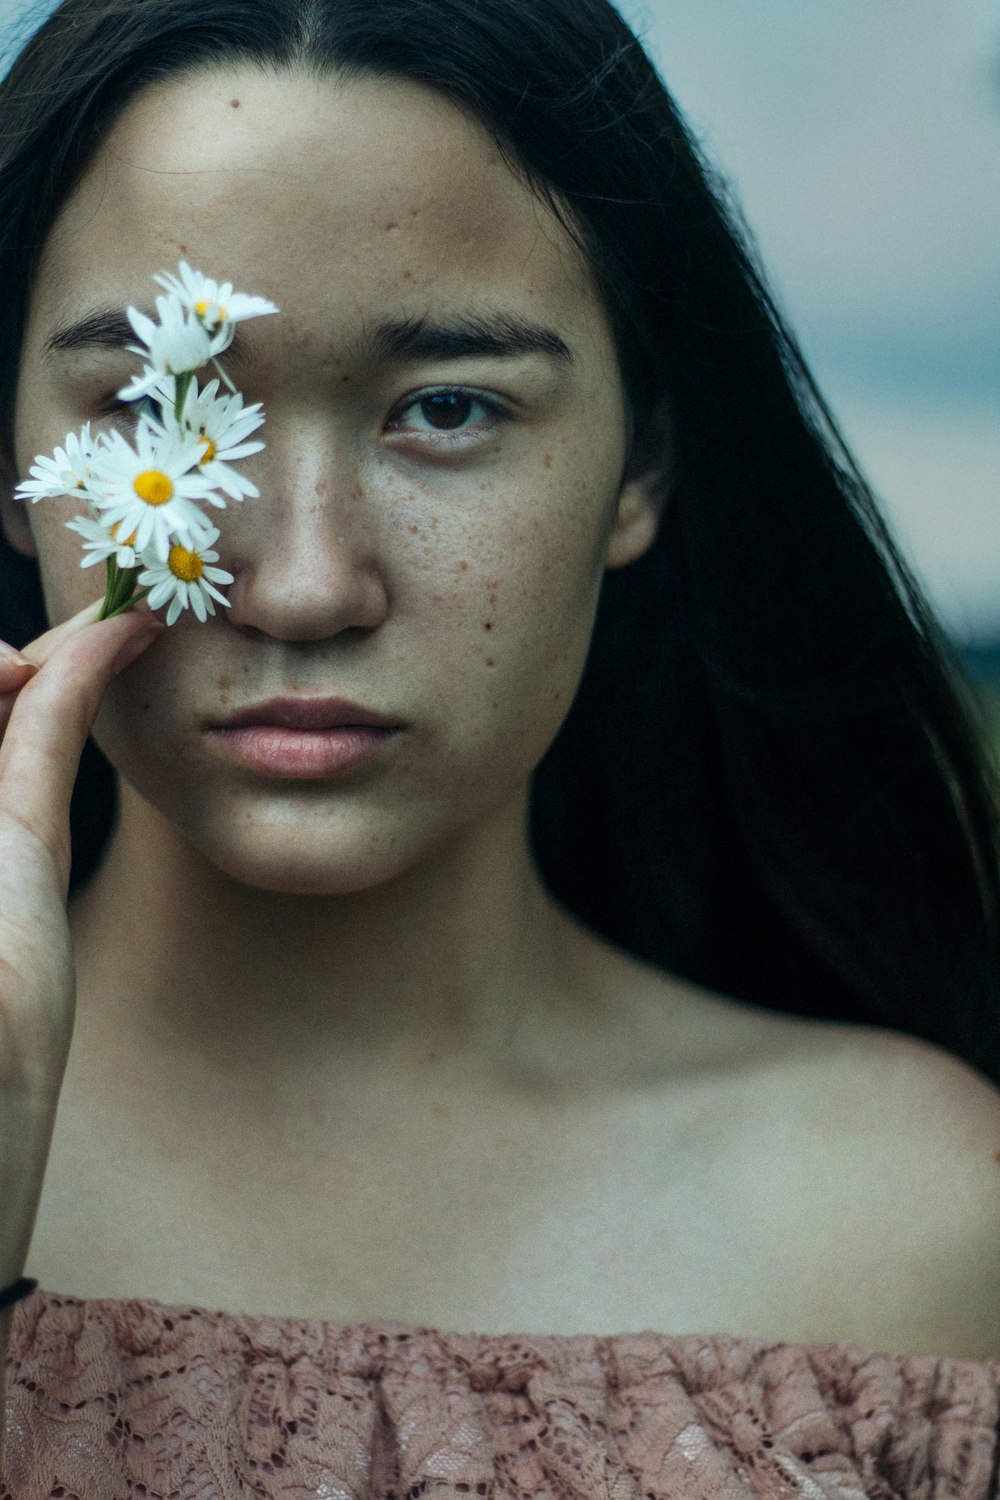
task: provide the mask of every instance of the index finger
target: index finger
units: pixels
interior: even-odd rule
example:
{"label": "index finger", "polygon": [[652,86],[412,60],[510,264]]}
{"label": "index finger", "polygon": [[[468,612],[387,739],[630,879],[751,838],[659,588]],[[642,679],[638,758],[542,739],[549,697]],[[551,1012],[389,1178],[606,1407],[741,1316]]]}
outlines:
{"label": "index finger", "polygon": [[21,655],[35,666],[42,666],[60,644],[85,626],[97,622],[103,601],[97,598],[76,614],[48,630],[21,649]]}
{"label": "index finger", "polygon": [[131,611],[95,625],[77,615],[33,643],[47,669],[36,673],[17,696],[0,749],[0,825],[8,820],[37,837],[50,853],[64,888],[69,875],[68,806],[83,747],[121,653],[148,643],[166,628],[148,610],[137,615]]}
{"label": "index finger", "polygon": [[83,628],[97,622],[101,607],[101,599],[93,601],[73,616],[46,631],[18,652],[4,643],[0,643],[0,735],[2,735],[10,718],[16,697],[40,666],[44,664],[58,647]]}

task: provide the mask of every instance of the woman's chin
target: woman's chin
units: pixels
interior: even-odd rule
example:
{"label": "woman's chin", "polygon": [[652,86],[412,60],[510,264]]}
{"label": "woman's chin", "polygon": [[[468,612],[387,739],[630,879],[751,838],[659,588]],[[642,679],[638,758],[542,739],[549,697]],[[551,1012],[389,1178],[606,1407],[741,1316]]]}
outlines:
{"label": "woman's chin", "polygon": [[352,896],[388,884],[402,875],[406,867],[404,861],[375,858],[370,850],[356,852],[328,847],[318,850],[278,848],[269,850],[258,845],[252,849],[205,847],[200,851],[220,874],[237,883],[261,891],[279,895],[332,898]]}
{"label": "woman's chin", "polygon": [[140,880],[156,882],[157,865],[176,887],[202,891],[209,900],[215,879],[277,895],[325,898],[347,897],[440,877],[444,869],[452,880],[457,869],[467,869],[466,855],[482,858],[484,842],[492,859],[503,827],[523,828],[525,791],[522,787],[485,806],[475,799],[395,788],[351,789],[335,799],[288,793],[251,797],[194,777],[170,779],[166,766],[161,775],[132,780],[120,772],[120,846]]}

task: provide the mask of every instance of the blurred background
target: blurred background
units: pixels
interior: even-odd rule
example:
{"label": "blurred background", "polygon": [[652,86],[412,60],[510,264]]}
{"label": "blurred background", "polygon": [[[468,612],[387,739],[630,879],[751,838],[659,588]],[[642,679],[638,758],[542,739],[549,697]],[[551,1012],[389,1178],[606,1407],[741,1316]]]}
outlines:
{"label": "blurred background", "polygon": [[994,0],[684,0],[618,0],[618,8],[643,40],[699,141],[733,186],[774,288],[851,447],[870,479],[902,551],[919,577],[972,677],[1000,760],[1000,5]]}
{"label": "blurred background", "polygon": [[[1000,111],[1000,0],[619,0],[619,9],[640,35],[704,148],[729,179],[759,246],[770,280],[853,450],[870,477],[893,532],[961,653],[1000,741]],[[0,69],[33,25],[52,7],[50,0],[0,0]]]}

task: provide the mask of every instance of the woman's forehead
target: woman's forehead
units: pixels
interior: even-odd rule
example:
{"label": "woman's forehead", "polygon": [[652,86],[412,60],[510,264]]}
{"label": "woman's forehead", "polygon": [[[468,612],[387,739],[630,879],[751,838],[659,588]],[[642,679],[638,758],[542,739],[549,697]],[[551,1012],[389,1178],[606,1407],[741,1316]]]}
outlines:
{"label": "woman's forehead", "polygon": [[460,300],[514,302],[526,312],[574,324],[579,335],[601,310],[584,258],[550,209],[510,170],[484,127],[430,89],[401,80],[349,79],[247,69],[201,71],[144,91],[122,113],[54,227],[39,270],[37,293],[47,312],[58,316],[97,292],[110,301],[146,300],[152,274],[184,257],[204,272],[270,298],[307,319],[318,309],[385,302]]}

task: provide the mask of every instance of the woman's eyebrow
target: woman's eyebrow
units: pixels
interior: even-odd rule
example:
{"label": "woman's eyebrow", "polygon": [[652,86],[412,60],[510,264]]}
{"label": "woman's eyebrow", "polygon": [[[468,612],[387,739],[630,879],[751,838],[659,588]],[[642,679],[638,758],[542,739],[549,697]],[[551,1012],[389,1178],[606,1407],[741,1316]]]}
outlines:
{"label": "woman's eyebrow", "polygon": [[[541,354],[567,364],[574,360],[569,346],[557,332],[514,313],[466,313],[443,321],[415,318],[385,322],[366,330],[359,342],[358,352],[363,363],[414,362],[424,359],[446,359],[477,356],[514,357],[526,354]],[[55,329],[44,342],[47,354],[97,349],[118,352],[137,342],[137,335],[122,310],[102,307]],[[253,363],[237,329],[226,359],[239,366]]]}
{"label": "woman's eyebrow", "polygon": [[554,330],[532,322],[515,313],[466,313],[439,321],[417,318],[386,322],[366,330],[359,344],[359,354],[364,362],[401,362],[481,356],[511,357],[527,354],[543,354],[564,363],[572,363],[573,356],[568,345]]}
{"label": "woman's eyebrow", "polygon": [[[79,319],[56,328],[45,341],[44,349],[47,355],[93,349],[119,351],[141,342],[122,309],[99,308]],[[227,361],[239,366],[251,364],[248,350],[237,331],[226,354]],[[148,311],[147,316],[155,316]]]}

